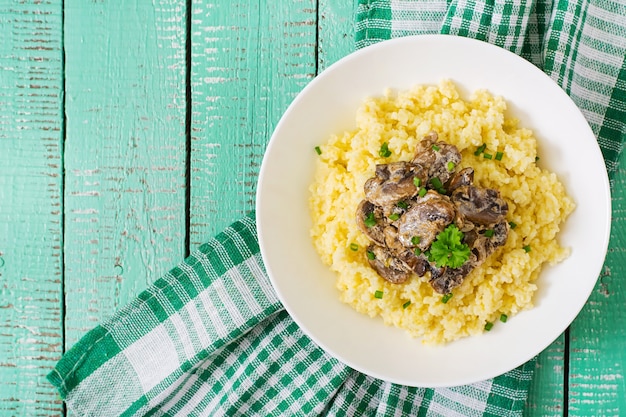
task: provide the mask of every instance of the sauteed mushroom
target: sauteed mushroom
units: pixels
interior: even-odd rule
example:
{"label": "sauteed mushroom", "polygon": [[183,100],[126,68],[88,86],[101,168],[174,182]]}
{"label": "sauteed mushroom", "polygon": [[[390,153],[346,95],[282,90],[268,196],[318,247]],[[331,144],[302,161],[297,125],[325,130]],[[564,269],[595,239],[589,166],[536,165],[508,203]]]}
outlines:
{"label": "sauteed mushroom", "polygon": [[[431,132],[419,143],[413,160],[409,162],[395,162],[377,165],[374,177],[367,180],[364,186],[365,198],[358,206],[356,215],[358,227],[374,242],[367,249],[369,264],[386,280],[398,285],[409,280],[412,274],[423,276],[430,271],[429,283],[437,293],[446,294],[459,285],[472,270],[480,265],[500,246],[505,244],[510,226],[505,219],[509,207],[497,190],[482,188],[473,184],[474,170],[470,167],[457,171],[457,167],[461,160],[461,154],[455,146],[439,141],[436,132]],[[464,247],[464,257],[458,262],[452,262],[452,257],[441,263],[424,254],[442,243],[436,241],[451,224],[456,226],[458,244]]]}
{"label": "sauteed mushroom", "polygon": [[477,224],[486,225],[499,222],[508,212],[508,204],[500,197],[500,193],[497,190],[480,188],[473,185],[466,185],[456,188],[452,193],[451,198],[457,207],[458,212],[470,221]]}
{"label": "sauteed mushroom", "polygon": [[364,187],[366,199],[372,203],[381,206],[387,206],[396,204],[397,202],[409,199],[417,195],[419,189],[415,186],[414,178],[420,178],[420,181],[426,181],[426,171],[419,165],[406,162],[395,162],[388,164],[381,164],[377,166],[375,176],[366,181]]}
{"label": "sauteed mushroom", "polygon": [[438,136],[436,132],[430,132],[418,145],[415,155],[412,162],[428,168],[428,179],[437,178],[444,184],[449,181],[461,160],[461,154],[455,146],[442,141],[438,141]]}
{"label": "sauteed mushroom", "polygon": [[[430,189],[423,198],[418,199],[397,222],[398,232],[398,239],[404,246],[409,247],[416,246],[422,250],[426,250],[445,227],[452,222],[455,216],[455,209],[449,198]],[[417,245],[413,241],[418,241]]]}

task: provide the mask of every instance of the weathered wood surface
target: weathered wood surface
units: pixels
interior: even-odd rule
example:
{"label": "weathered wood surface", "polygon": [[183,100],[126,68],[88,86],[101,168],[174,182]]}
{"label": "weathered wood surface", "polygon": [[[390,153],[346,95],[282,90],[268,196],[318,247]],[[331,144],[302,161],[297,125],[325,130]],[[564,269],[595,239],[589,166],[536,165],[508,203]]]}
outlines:
{"label": "weathered wood surface", "polygon": [[[214,0],[101,1],[57,0],[24,2],[0,0],[0,142],[0,245],[0,415],[64,415],[63,406],[44,378],[62,352],[99,321],[110,315],[199,244],[254,207],[257,177],[265,146],[278,119],[297,93],[318,73],[353,50],[353,15],[357,0],[292,0],[288,1]],[[625,382],[626,328],[624,271],[626,171],[620,169],[615,180],[613,236],[605,270],[592,297],[570,330],[541,354],[525,416],[626,416]]]}
{"label": "weathered wood surface", "polygon": [[37,416],[62,414],[63,406],[56,393],[44,377],[61,355],[63,338],[62,319],[63,209],[62,186],[63,161],[61,157],[63,133],[62,104],[63,81],[62,66],[62,8],[60,2],[35,5],[16,1],[0,1],[0,143],[2,147],[0,154],[0,416]]}
{"label": "weathered wood surface", "polygon": [[186,2],[179,0],[107,2],[86,3],[81,0],[65,0],[65,99],[66,127],[64,160],[65,170],[64,210],[65,214],[65,309],[66,347],[70,346],[86,331],[127,303],[131,298],[178,262],[185,253],[186,149],[185,123],[186,114]]}

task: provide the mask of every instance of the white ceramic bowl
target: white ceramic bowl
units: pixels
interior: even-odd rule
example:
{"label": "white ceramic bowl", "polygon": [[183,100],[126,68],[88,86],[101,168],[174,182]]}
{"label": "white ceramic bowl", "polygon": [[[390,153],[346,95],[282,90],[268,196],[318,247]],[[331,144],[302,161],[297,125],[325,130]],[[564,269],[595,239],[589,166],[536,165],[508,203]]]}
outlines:
{"label": "white ceramic bowl", "polygon": [[[429,35],[401,38],[380,43],[353,53],[331,66],[310,83],[294,100],[278,124],[268,146],[260,172],[256,209],[261,252],[272,283],[287,311],[309,337],[331,355],[354,369],[381,379],[410,386],[433,387],[467,384],[490,378],[509,371],[537,355],[561,334],[579,313],[591,293],[603,264],[609,240],[611,207],[609,183],[603,159],[595,137],[580,111],[566,94],[546,75],[530,63],[505,50],[480,41],[444,35]],[[386,326],[380,320],[361,315],[340,301],[334,274],[322,264],[309,235],[311,224],[308,202],[316,155],[313,148],[328,139],[330,134],[354,128],[356,110],[365,97],[382,94],[386,88],[406,89],[416,84],[436,84],[443,78],[452,79],[464,96],[481,87],[506,99],[511,113],[520,120],[521,125],[532,129],[539,141],[542,164],[556,173],[577,205],[559,236],[561,242],[572,249],[571,256],[557,266],[544,268],[539,279],[534,308],[521,313],[484,335],[466,338],[443,346],[426,346],[400,329]]]}

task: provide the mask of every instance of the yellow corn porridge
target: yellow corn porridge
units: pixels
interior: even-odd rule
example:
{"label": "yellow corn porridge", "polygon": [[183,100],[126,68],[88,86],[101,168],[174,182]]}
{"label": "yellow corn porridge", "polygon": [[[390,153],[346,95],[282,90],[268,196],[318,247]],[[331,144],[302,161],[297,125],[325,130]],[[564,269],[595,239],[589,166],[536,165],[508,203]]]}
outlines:
{"label": "yellow corn porridge", "polygon": [[[537,162],[537,140],[529,129],[518,126],[518,121],[505,115],[507,104],[504,99],[481,89],[465,101],[451,81],[445,80],[436,86],[420,85],[403,92],[386,92],[384,96],[366,99],[357,111],[355,130],[334,135],[320,147],[314,179],[310,187],[310,207],[313,223],[311,234],[315,247],[322,259],[336,274],[336,284],[340,299],[361,313],[374,317],[380,316],[386,324],[399,327],[429,344],[444,343],[485,331],[485,326],[504,325],[500,320],[532,307],[537,278],[543,264],[556,264],[568,256],[569,250],[561,246],[556,238],[562,224],[574,208],[574,204],[555,174],[540,167]],[[370,241],[358,228],[355,219],[356,208],[364,198],[364,183],[373,176],[377,164],[411,160],[419,141],[431,131],[437,132],[440,140],[456,145],[462,156],[458,169],[469,166],[474,169],[474,183],[482,187],[497,189],[508,205],[507,221],[512,225],[505,244],[472,271],[444,304],[442,295],[434,291],[428,281],[429,276],[414,276],[405,283],[394,284],[383,279],[368,263],[365,251]],[[379,152],[385,142],[391,154],[387,157],[380,156]],[[484,144],[486,150],[476,157],[475,151]]]}

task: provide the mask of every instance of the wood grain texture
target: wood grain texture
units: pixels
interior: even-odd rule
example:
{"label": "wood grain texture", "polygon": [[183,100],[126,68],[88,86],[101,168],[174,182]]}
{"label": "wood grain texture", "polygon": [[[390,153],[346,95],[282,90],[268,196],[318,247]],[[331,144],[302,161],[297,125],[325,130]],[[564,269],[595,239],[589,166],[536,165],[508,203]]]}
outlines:
{"label": "wood grain texture", "polygon": [[566,337],[563,333],[548,347],[538,355],[536,368],[528,395],[528,399],[523,414],[526,417],[562,417],[565,412],[565,386],[564,386],[566,367],[565,351],[566,347]]}
{"label": "wood grain texture", "polygon": [[88,330],[126,304],[145,287],[182,260],[185,250],[185,231],[186,138],[185,134],[186,2],[182,0],[130,1],[125,2],[65,0],[65,22],[66,77],[65,220],[66,346],[70,346]]}
{"label": "wood grain texture", "polygon": [[62,274],[62,201],[61,196],[62,174],[62,9],[60,1],[41,3],[18,1],[0,1],[0,143],[2,147],[0,154],[0,416],[20,415],[37,416],[60,414],[63,408],[60,398],[44,378],[62,353],[61,296]]}
{"label": "wood grain texture", "polygon": [[358,0],[318,0],[318,43],[317,47],[318,55],[318,73],[324,70],[337,61],[355,51],[355,14]]}
{"label": "wood grain texture", "polygon": [[569,416],[593,416],[597,417],[626,416],[626,282],[624,278],[626,274],[626,154],[622,153],[620,164],[621,168],[614,177],[613,192],[613,215],[611,240],[603,271],[589,300],[571,327],[569,381]]}
{"label": "wood grain texture", "polygon": [[258,175],[266,145],[278,120],[298,92],[316,75],[316,2],[312,0],[295,0],[279,5],[271,1],[236,0],[232,2],[204,0],[195,0],[192,6],[192,75],[191,190],[190,239],[192,248],[202,243],[236,219],[254,208]]}

